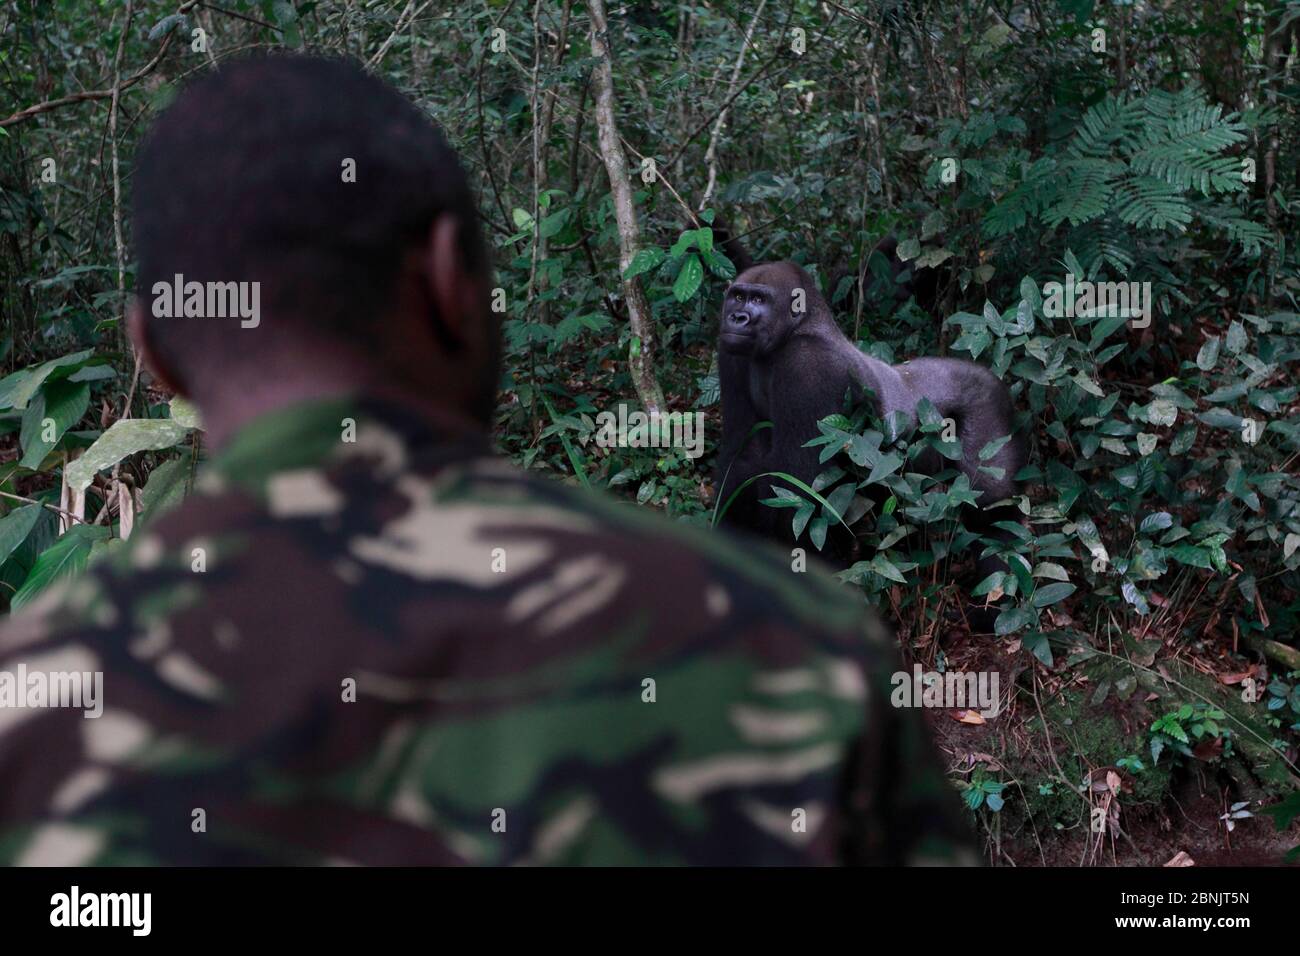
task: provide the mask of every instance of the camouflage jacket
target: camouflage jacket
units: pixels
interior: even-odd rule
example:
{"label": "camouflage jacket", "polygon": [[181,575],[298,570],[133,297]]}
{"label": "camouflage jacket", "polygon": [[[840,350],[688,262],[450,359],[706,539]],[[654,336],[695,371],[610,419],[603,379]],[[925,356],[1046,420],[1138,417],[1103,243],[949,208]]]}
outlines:
{"label": "camouflage jacket", "polygon": [[888,704],[897,652],[855,597],[817,570],[793,575],[781,550],[697,529],[518,470],[478,446],[448,441],[402,410],[368,400],[307,403],[258,420],[237,434],[182,505],[143,527],[85,574],[47,591],[0,628],[0,678],[103,674],[99,717],[71,707],[0,707],[0,864],[747,864],[965,862],[975,859],[956,797],[940,771],[918,714]]}

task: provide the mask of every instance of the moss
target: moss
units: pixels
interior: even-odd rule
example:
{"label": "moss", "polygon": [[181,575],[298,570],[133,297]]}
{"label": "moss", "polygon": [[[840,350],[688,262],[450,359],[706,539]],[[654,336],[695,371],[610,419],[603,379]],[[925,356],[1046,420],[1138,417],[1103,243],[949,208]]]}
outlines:
{"label": "moss", "polygon": [[[1017,827],[1031,815],[1039,833],[1086,823],[1086,809],[1079,790],[1089,769],[1117,766],[1128,788],[1121,797],[1125,808],[1161,806],[1190,763],[1229,776],[1243,800],[1283,795],[1294,785],[1287,767],[1267,745],[1275,734],[1263,718],[1263,705],[1242,702],[1239,689],[1226,686],[1175,660],[1162,661],[1163,670],[1182,688],[1152,672],[1110,657],[1096,656],[1078,663],[1071,673],[1088,677],[1086,682],[1074,682],[1053,697],[1040,699],[1057,762],[1072,786],[1063,783],[1045,746],[1007,753],[1001,758],[1008,771],[1021,782],[1025,801],[1008,801],[1006,813]],[[1228,713],[1231,719],[1220,722],[1232,731],[1232,748],[1223,759],[1200,762],[1167,749],[1155,763],[1150,756],[1150,727],[1154,720],[1186,703],[1193,703],[1203,698]],[[1033,740],[1045,741],[1043,722],[1035,711],[1024,727]],[[1122,759],[1137,756],[1144,768],[1118,767]],[[1145,700],[1153,692],[1159,699]]]}
{"label": "moss", "polygon": [[[1255,799],[1284,796],[1296,787],[1296,781],[1285,763],[1269,745],[1279,734],[1266,723],[1264,699],[1249,704],[1241,699],[1241,687],[1227,686],[1190,667],[1177,662],[1169,662],[1167,669],[1170,675],[1192,691],[1205,697],[1228,714],[1230,719],[1222,722],[1232,730],[1234,744],[1232,756],[1223,761],[1224,769],[1238,786],[1240,799]],[[1178,703],[1198,698],[1178,688],[1170,687]]]}
{"label": "moss", "polygon": [[[1046,751],[1024,754],[1022,765],[1009,767],[1023,782],[1029,811],[1039,828],[1082,823],[1087,811],[1080,789],[1089,771],[1104,767],[1116,767],[1129,788],[1123,799],[1126,806],[1159,804],[1169,792],[1172,762],[1166,759],[1154,765],[1150,757],[1147,732],[1152,719],[1141,701],[1138,678],[1130,664],[1095,656],[1075,669],[1088,677],[1087,683],[1073,684],[1041,704],[1056,757],[1054,764]],[[1036,714],[1026,724],[1027,733],[1044,740],[1043,721]],[[1141,760],[1144,770],[1120,767],[1120,761],[1135,756]],[[1056,764],[1068,779],[1069,787],[1061,781]],[[1039,792],[1042,786],[1050,786],[1050,793]]]}

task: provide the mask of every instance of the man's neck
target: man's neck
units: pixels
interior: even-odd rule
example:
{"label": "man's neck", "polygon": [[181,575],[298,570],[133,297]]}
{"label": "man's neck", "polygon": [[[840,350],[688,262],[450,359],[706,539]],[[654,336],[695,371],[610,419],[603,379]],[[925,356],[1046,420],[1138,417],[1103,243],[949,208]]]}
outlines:
{"label": "man's neck", "polygon": [[199,409],[208,445],[215,451],[223,449],[240,430],[260,417],[303,402],[362,395],[393,402],[408,408],[442,431],[454,434],[482,435],[485,430],[482,424],[449,405],[438,401],[431,394],[388,380],[386,376],[368,373],[363,369],[330,369],[312,365],[311,360],[299,357],[293,365],[301,370],[266,376],[252,383],[225,383],[218,387],[200,391],[193,397]]}

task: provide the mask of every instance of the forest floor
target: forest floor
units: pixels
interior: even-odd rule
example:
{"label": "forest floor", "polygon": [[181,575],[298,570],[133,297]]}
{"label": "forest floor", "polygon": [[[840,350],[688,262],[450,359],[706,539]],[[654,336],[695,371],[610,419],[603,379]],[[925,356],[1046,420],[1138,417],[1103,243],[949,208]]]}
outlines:
{"label": "forest floor", "polygon": [[[1290,769],[1268,745],[1274,735],[1261,719],[1262,703],[1243,703],[1239,689],[1241,671],[1228,653],[1216,661],[1146,642],[1135,652],[1120,647],[1114,656],[1080,649],[1045,670],[1012,642],[954,629],[940,640],[947,668],[965,672],[996,671],[1001,675],[1002,710],[983,722],[969,711],[929,709],[925,715],[951,776],[967,782],[988,779],[1004,782],[1004,804],[997,814],[982,806],[974,812],[990,863],[1004,865],[1055,866],[1284,865],[1283,857],[1300,842],[1300,822],[1279,833],[1270,817],[1255,813],[1295,786]],[[1221,733],[1194,740],[1190,756],[1165,748],[1157,761],[1151,755],[1152,723],[1189,700],[1207,700],[1225,713]],[[1100,815],[1107,823],[1099,834],[1089,824]],[[1250,814],[1227,821],[1233,809]]]}

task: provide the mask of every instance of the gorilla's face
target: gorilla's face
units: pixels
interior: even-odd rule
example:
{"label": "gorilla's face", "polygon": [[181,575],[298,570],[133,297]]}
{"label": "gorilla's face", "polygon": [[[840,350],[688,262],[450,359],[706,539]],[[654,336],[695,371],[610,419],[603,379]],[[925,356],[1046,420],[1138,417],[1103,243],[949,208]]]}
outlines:
{"label": "gorilla's face", "polygon": [[774,312],[775,290],[766,285],[736,281],[730,286],[725,294],[720,331],[720,344],[725,351],[735,354],[768,354],[774,346],[773,334],[779,324]]}
{"label": "gorilla's face", "polygon": [[792,313],[793,291],[804,286],[801,271],[786,262],[755,266],[739,275],[725,293],[719,332],[720,348],[728,353],[753,357],[767,356],[781,348],[799,321]]}

